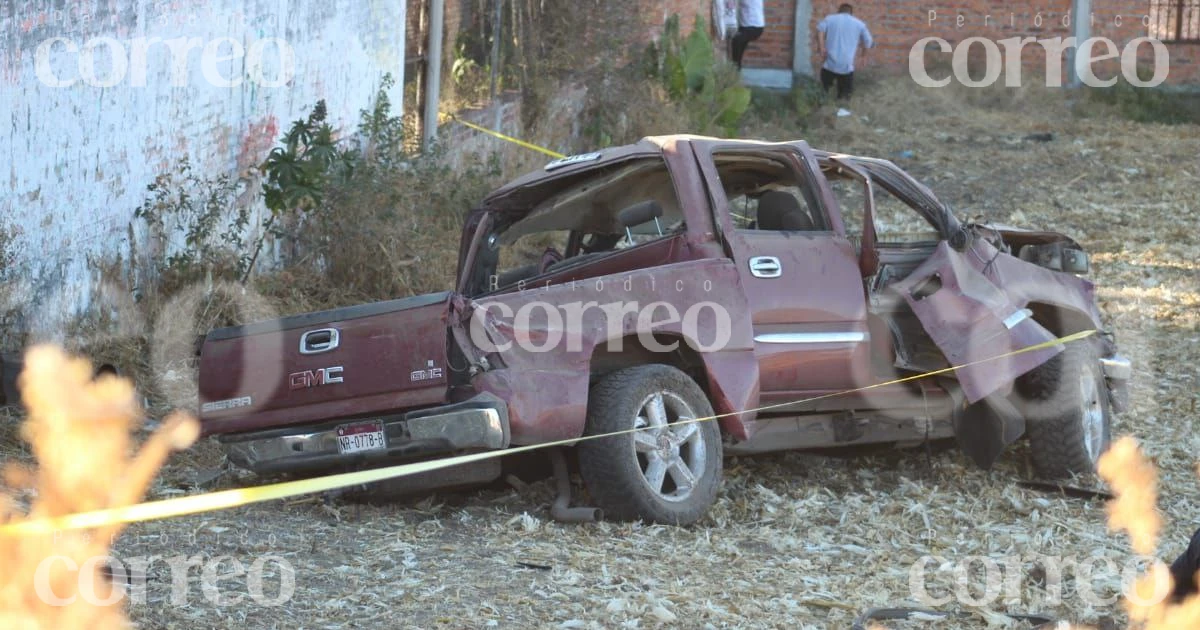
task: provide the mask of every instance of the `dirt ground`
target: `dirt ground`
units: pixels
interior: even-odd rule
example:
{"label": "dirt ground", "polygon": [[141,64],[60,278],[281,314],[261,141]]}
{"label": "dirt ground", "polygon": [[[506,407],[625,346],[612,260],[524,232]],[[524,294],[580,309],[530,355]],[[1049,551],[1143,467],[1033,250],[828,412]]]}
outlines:
{"label": "dirt ground", "polygon": [[[549,482],[516,483],[379,505],[360,505],[314,497],[132,526],[113,549],[117,558],[199,556],[202,562],[228,555],[248,568],[258,559],[266,569],[262,595],[271,599],[289,575],[295,590],[287,601],[272,607],[251,601],[257,588],[226,559],[216,568],[221,596],[239,601],[216,602],[202,589],[202,569],[189,570],[183,602],[171,602],[172,569],[165,560],[150,565],[146,599],[131,606],[131,615],[142,627],[375,628],[849,627],[854,616],[867,608],[915,605],[911,568],[925,565],[930,595],[952,593],[949,565],[983,555],[997,560],[1011,583],[999,597],[987,598],[983,579],[972,579],[969,595],[979,606],[951,600],[938,608],[966,614],[951,621],[906,622],[891,627],[1026,627],[999,614],[1035,612],[1103,627],[1125,627],[1119,603],[1089,601],[1080,594],[1080,576],[1070,577],[1059,603],[1045,589],[1044,557],[1066,558],[1094,566],[1092,591],[1111,597],[1120,590],[1120,568],[1132,557],[1126,538],[1106,532],[1102,503],[1020,488],[1015,482],[1029,477],[1026,449],[1019,444],[991,471],[979,471],[954,449],[901,451],[847,459],[798,454],[728,459],[721,497],[702,524],[689,528],[613,523],[563,525],[548,518],[553,492]],[[1091,252],[1099,299],[1135,369],[1132,410],[1116,418],[1115,435],[1134,434],[1159,465],[1168,524],[1159,555],[1174,557],[1197,525],[1197,382],[1200,372],[1200,129],[1071,117],[1060,97],[1029,93],[990,103],[884,85],[862,98],[849,119],[827,118],[807,135],[813,146],[891,158],[923,180],[962,215],[1063,231],[1076,237]],[[197,491],[190,483],[215,461],[209,444],[188,456],[170,465],[150,494],[159,498]],[[785,121],[765,121],[750,133],[766,138],[795,137]],[[221,487],[254,483],[250,477],[226,477]],[[281,571],[280,558],[295,571]]]}

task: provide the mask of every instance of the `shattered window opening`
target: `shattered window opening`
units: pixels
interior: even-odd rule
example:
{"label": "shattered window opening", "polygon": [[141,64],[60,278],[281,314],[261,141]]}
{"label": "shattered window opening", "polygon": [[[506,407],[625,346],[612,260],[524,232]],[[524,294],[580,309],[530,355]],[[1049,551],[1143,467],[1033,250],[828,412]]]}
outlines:
{"label": "shattered window opening", "polygon": [[717,152],[713,155],[721,185],[725,193],[734,228],[739,230],[820,232],[830,230],[828,223],[813,195],[813,188],[804,173],[782,158],[760,153]]}
{"label": "shattered window opening", "polygon": [[[877,244],[884,245],[936,244],[942,237],[935,226],[915,208],[897,197],[877,182],[872,181],[872,197],[874,201],[874,222]],[[826,174],[838,203],[848,238],[857,245],[861,239],[865,206],[865,188],[861,181],[841,175],[834,171],[827,171]]]}
{"label": "shattered window opening", "polygon": [[597,169],[591,176],[573,179],[569,185],[531,203],[527,211],[503,220],[486,241],[478,261],[489,280],[486,292],[496,291],[626,249],[643,245],[682,232],[686,226],[670,172],[661,157],[633,160],[616,168]]}

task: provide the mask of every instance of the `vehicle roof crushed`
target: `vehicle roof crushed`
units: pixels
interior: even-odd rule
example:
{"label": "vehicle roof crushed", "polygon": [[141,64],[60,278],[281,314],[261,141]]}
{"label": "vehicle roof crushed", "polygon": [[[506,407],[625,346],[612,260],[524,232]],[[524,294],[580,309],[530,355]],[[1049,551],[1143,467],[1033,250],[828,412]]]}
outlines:
{"label": "vehicle roof crushed", "polygon": [[[530,172],[491,193],[480,204],[480,208],[510,216],[509,221],[514,221],[532,211],[540,202],[604,171],[616,171],[628,161],[655,157],[677,150],[677,143],[696,140],[719,141],[723,144],[768,147],[778,147],[785,143],[771,143],[748,140],[731,141],[702,136],[683,134],[642,138],[639,142],[568,157],[548,164],[551,168]],[[917,210],[946,238],[961,230],[961,224],[954,216],[951,208],[939,200],[931,190],[888,160],[817,150],[813,152],[824,167],[836,161],[844,162],[867,173],[873,181],[897,197],[913,200]]]}

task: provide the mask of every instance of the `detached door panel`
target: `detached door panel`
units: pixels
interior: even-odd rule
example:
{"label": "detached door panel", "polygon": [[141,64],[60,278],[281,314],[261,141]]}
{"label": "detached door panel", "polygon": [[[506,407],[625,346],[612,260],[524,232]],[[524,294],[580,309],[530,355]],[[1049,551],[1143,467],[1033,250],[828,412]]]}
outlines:
{"label": "detached door panel", "polygon": [[[952,365],[960,366],[954,371],[968,400],[973,403],[998,391],[1006,392],[1016,378],[1063,351],[1061,344],[1010,356],[1018,350],[1053,340],[1055,336],[1031,318],[1029,312],[1014,305],[1002,291],[963,254],[952,249],[943,240],[933,255],[906,278],[894,285],[908,303],[928,334]],[[996,255],[995,250],[968,252],[976,260],[988,260]],[[979,250],[992,247],[977,241],[971,246]]]}

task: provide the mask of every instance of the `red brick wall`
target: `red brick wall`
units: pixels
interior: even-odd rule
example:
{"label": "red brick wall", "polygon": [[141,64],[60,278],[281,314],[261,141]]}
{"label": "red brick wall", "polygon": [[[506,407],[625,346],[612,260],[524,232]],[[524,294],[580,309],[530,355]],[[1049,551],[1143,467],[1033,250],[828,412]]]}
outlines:
{"label": "red brick wall", "polygon": [[[870,52],[866,66],[892,73],[907,72],[908,57],[912,44],[925,37],[936,36],[945,39],[953,46],[970,37],[983,37],[996,41],[1013,37],[1064,38],[1073,35],[1073,26],[1064,26],[1063,19],[1072,6],[1071,0],[1019,0],[1012,2],[969,0],[949,3],[914,0],[888,0],[870,3],[850,0],[856,15],[866,22],[876,40],[876,48]],[[788,69],[792,67],[795,0],[764,0],[764,11],[767,25],[763,37],[750,45],[744,65],[753,68]],[[1141,19],[1148,13],[1149,2],[1130,0],[1092,0],[1091,35],[1111,38],[1120,48],[1133,39],[1148,34]],[[1200,83],[1200,44],[1167,44],[1171,62],[1168,83]],[[816,24],[829,13],[835,12],[840,0],[817,0],[813,5],[809,27],[813,51],[812,68],[819,69],[823,60],[815,54],[817,37]],[[1026,72],[1041,72],[1046,68],[1044,48],[1036,43],[1023,47],[1022,60]],[[1096,75],[1104,80],[1119,72],[1119,61],[1096,63]],[[1140,47],[1139,59],[1147,65],[1153,60],[1150,45]],[[972,59],[982,59],[984,48],[977,43],[970,51]],[[930,23],[930,11],[934,11],[937,17]],[[1119,14],[1122,25],[1115,25]]]}
{"label": "red brick wall", "polygon": [[765,28],[762,36],[750,45],[743,60],[744,66],[756,68],[792,69],[794,39],[793,34],[795,19],[795,0],[764,0],[764,8]]}
{"label": "red brick wall", "polygon": [[[702,16],[706,23],[711,29],[712,15],[712,0],[638,0],[638,4],[642,17],[643,31],[640,38],[639,44],[648,43],[658,38],[661,34],[663,25],[667,17],[677,13],[680,17],[681,32],[689,33],[697,15]],[[611,10],[624,10],[624,7],[612,6]]]}
{"label": "red brick wall", "polygon": [[[1149,2],[1139,2],[1128,0],[1093,0],[1094,21],[1091,32],[1092,36],[1109,37],[1121,48],[1130,40],[1149,35],[1143,19],[1147,15]],[[1200,83],[1200,44],[1165,44],[1170,61],[1167,83],[1174,84]],[[1102,79],[1109,78],[1119,71],[1118,60],[1097,64],[1097,76]],[[1153,51],[1147,43],[1139,47],[1139,62],[1148,66],[1153,63]],[[1121,17],[1121,24],[1117,25],[1117,16]],[[1105,52],[1097,48],[1097,54]]]}
{"label": "red brick wall", "polygon": [[[1012,37],[1065,38],[1073,35],[1072,27],[1063,26],[1063,19],[1071,7],[1071,0],[1018,0],[1011,2],[964,0],[949,3],[914,0],[891,0],[868,2],[850,0],[857,16],[866,21],[876,40],[865,67],[893,73],[907,72],[908,55],[912,45],[923,37],[938,36],[955,45],[970,37],[983,37],[996,41]],[[795,0],[764,0],[765,31],[761,38],[749,46],[744,63],[749,68],[791,69],[793,57]],[[1148,13],[1148,0],[1093,0],[1091,35],[1111,38],[1120,46],[1133,39],[1147,34],[1141,18]],[[635,0],[642,30],[630,36],[639,45],[657,38],[666,17],[676,12],[686,33],[697,14],[711,23],[712,0]],[[1200,44],[1167,44],[1171,63],[1168,83],[1200,83]],[[474,0],[446,0],[445,43],[451,57],[456,34],[478,2]],[[815,53],[817,37],[816,24],[837,7],[841,0],[815,0],[809,25],[813,69],[819,69],[822,61]],[[1040,72],[1045,68],[1044,48],[1034,43],[1023,48],[1022,61],[1027,73]],[[422,0],[407,0],[409,13],[409,55],[414,54],[418,37],[414,31]],[[1097,76],[1107,79],[1119,71],[1119,60],[1095,64]],[[1152,62],[1152,48],[1142,45],[1139,58],[1145,64]],[[982,58],[983,47],[975,44],[970,51],[972,59]],[[931,24],[930,11],[937,13]],[[931,54],[928,59],[933,62],[938,56]],[[1115,25],[1118,14],[1122,25]],[[615,6],[608,10],[625,10]]]}

